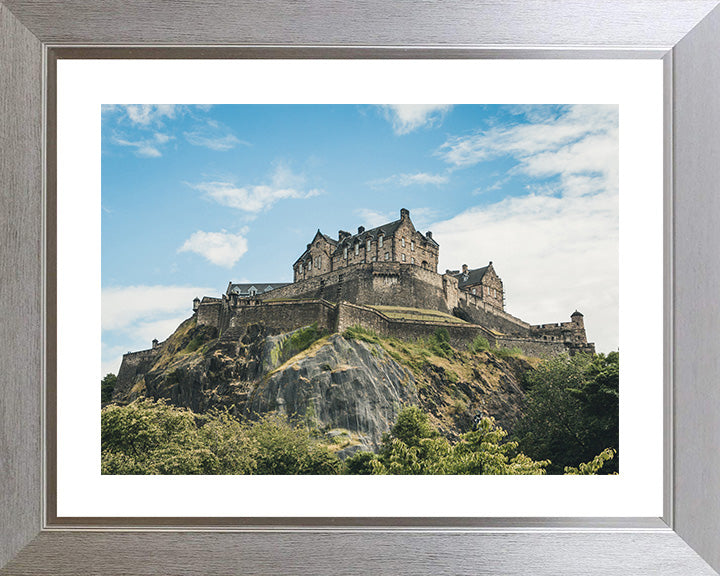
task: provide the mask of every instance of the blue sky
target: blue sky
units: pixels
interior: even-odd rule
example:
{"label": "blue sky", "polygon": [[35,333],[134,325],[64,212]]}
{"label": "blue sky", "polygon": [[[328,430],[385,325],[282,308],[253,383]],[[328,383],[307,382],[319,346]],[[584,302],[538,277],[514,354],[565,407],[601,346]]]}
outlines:
{"label": "blue sky", "polygon": [[117,371],[122,353],[149,347],[151,338],[165,339],[190,313],[193,296],[219,295],[230,282],[291,282],[291,266],[318,229],[336,238],[338,229],[354,230],[397,219],[400,208],[407,208],[420,231],[432,230],[441,247],[439,272],[465,264],[478,268],[491,260],[506,286],[506,311],[533,323],[566,321],[576,307],[584,313],[589,337],[602,352],[618,348],[618,114],[617,106],[401,105],[392,106],[338,105],[105,105],[102,114],[102,274],[103,374]]}

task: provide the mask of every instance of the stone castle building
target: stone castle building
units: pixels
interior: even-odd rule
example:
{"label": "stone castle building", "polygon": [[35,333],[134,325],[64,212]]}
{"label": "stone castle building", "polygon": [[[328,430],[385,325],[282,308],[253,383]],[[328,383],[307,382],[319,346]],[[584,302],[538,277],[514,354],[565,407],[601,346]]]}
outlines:
{"label": "stone castle building", "polygon": [[[573,311],[569,322],[532,325],[505,311],[505,288],[492,263],[472,270],[464,263],[460,269],[437,273],[439,245],[429,231],[423,234],[415,229],[408,210],[402,209],[398,220],[367,230],[361,225],[354,234],[340,230],[336,240],[318,231],[293,265],[293,282],[239,284],[230,282],[220,298],[211,297],[195,298],[192,308],[198,324],[216,327],[221,338],[228,340],[241,338],[250,324],[264,323],[268,334],[285,333],[314,323],[332,332],[341,332],[351,326],[359,325],[384,335],[402,338],[428,337],[440,328],[447,330],[452,344],[464,347],[480,335],[493,347],[518,348],[527,355],[544,357],[564,353],[595,353],[594,344],[587,342],[583,314]],[[130,369],[134,356],[146,363],[145,356],[160,353],[164,344],[153,342],[153,349],[124,355],[123,362]]]}

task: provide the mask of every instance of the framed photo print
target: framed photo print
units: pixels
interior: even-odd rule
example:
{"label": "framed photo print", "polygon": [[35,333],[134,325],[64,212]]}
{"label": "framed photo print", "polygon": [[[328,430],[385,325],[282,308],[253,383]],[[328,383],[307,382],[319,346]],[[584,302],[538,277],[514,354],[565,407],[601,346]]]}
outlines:
{"label": "framed photo print", "polygon": [[[28,2],[1,3],[4,84],[3,269],[7,391],[2,441],[3,573],[159,572],[406,573],[525,573],[560,573],[715,574],[719,509],[711,496],[719,481],[713,381],[713,189],[719,108],[711,96],[720,79],[712,54],[720,22],[714,2],[625,3],[602,10],[592,6],[462,5],[442,12],[432,4],[366,8],[317,3],[297,21],[284,5],[267,25],[272,5],[180,7],[166,28],[169,7],[157,3],[98,13],[83,5],[51,6],[42,15]],[[526,27],[541,10],[554,23],[573,13],[584,17],[575,27]],[[340,24],[353,15],[367,18],[367,29]],[[416,10],[413,26],[388,26]],[[516,16],[504,25],[491,18],[509,10]]]}

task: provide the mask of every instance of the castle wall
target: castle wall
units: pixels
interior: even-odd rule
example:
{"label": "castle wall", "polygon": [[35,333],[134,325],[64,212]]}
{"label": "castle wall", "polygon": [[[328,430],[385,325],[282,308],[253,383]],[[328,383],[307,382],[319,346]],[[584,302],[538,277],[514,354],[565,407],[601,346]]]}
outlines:
{"label": "castle wall", "polygon": [[484,301],[479,297],[470,293],[458,289],[457,302],[457,306],[467,313],[474,323],[480,324],[498,332],[505,334],[512,334],[526,336],[530,334],[531,325],[492,305]]}
{"label": "castle wall", "polygon": [[114,398],[127,397],[139,378],[144,376],[153,366],[158,356],[158,348],[134,352],[130,352],[124,355],[117,376],[117,380],[113,395]]}
{"label": "castle wall", "polygon": [[430,337],[440,328],[446,329],[450,337],[450,343],[455,347],[464,348],[478,336],[486,338],[492,347],[496,343],[493,335],[482,327],[467,324],[400,320],[388,318],[378,311],[343,302],[338,307],[337,331],[341,333],[353,326],[360,326],[384,336],[407,340]]}
{"label": "castle wall", "polygon": [[324,299],[335,303],[343,300],[361,304],[405,306],[437,310],[448,313],[452,313],[452,307],[448,307],[445,294],[443,277],[432,271],[423,269],[419,266],[405,265],[395,263],[375,262],[377,263],[362,264],[338,270],[300,282],[276,289],[262,297],[264,301],[292,298]]}
{"label": "castle wall", "polygon": [[554,356],[569,352],[568,348],[563,342],[557,341],[540,341],[529,338],[506,336],[496,338],[496,346],[499,348],[506,348],[510,349],[517,348],[521,350],[524,355],[542,358]]}
{"label": "castle wall", "polygon": [[220,329],[221,327],[221,316],[223,305],[222,301],[217,301],[207,302],[203,301],[198,307],[196,312],[197,316],[197,325],[207,325],[216,327]]}
{"label": "castle wall", "polygon": [[318,327],[331,331],[335,331],[337,311],[330,303],[318,300],[312,301],[284,302],[274,302],[243,305],[230,309],[231,316],[228,325],[228,330],[256,323],[263,323],[266,327],[268,334],[278,334],[288,332],[317,322]]}
{"label": "castle wall", "polygon": [[531,332],[536,338],[562,340],[579,344],[587,344],[586,334],[583,326],[575,322],[564,322],[562,323],[535,325],[531,327]]}

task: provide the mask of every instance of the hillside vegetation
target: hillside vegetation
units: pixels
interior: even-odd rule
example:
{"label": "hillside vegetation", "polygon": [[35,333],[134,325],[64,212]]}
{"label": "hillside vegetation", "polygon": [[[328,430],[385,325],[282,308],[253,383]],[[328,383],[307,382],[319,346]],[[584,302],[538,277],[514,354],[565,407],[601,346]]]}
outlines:
{"label": "hillside vegetation", "polygon": [[251,325],[240,335],[219,335],[188,320],[171,336],[151,367],[113,391],[114,377],[103,379],[103,472],[111,474],[351,474],[446,474],[587,473],[616,471],[618,354],[545,359],[523,357],[517,350],[493,349],[480,337],[464,350],[451,347],[447,331],[439,329],[429,338],[408,341],[383,337],[356,326],[341,334],[327,334],[314,325],[283,335],[266,335],[263,325]]}

